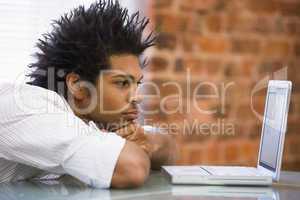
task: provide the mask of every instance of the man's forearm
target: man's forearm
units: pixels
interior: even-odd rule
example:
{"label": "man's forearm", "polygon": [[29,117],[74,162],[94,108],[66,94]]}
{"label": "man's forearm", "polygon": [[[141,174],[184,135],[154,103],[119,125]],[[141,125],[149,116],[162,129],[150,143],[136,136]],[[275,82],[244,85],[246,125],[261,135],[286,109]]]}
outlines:
{"label": "man's forearm", "polygon": [[177,146],[175,140],[172,135],[168,134],[160,133],[156,131],[149,131],[149,132],[139,125],[134,123],[132,123],[125,127],[116,131],[117,134],[127,140],[134,142],[147,153],[151,162],[151,169],[159,169],[163,165],[170,165],[176,162],[178,153]]}
{"label": "man's forearm", "polygon": [[174,164],[177,158],[178,150],[177,151],[177,146],[175,140],[171,135],[163,134],[159,134],[155,133],[157,134],[146,134],[147,137],[149,142],[153,148],[150,154],[151,165],[151,169],[158,170],[159,170],[162,165],[170,165]]}

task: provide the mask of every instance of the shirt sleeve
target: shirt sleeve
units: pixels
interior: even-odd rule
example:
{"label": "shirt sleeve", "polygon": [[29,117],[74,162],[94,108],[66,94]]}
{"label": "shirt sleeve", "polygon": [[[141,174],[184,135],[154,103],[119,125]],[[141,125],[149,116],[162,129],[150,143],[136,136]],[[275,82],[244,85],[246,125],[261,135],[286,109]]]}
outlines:
{"label": "shirt sleeve", "polygon": [[102,188],[106,188],[110,187],[112,175],[121,151],[126,141],[114,133],[104,133],[94,127],[89,126],[71,112],[65,107],[64,102],[59,95],[54,95],[58,101],[50,101],[48,96],[41,97],[35,93],[41,91],[34,91],[37,98],[34,102],[47,101],[48,106],[56,109],[49,111],[38,112],[36,108],[32,113],[29,108],[19,110],[12,106],[13,99],[12,95],[6,95],[7,103],[6,108],[11,108],[11,110],[3,109],[0,118],[3,119],[0,125],[0,157],[50,172],[60,174],[68,174],[93,187]]}

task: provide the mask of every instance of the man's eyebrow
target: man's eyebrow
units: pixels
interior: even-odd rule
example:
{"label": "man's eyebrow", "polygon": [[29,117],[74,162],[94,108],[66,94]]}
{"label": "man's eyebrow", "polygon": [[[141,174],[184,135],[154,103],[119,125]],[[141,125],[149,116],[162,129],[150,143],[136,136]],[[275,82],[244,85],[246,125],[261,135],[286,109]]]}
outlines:
{"label": "man's eyebrow", "polygon": [[[118,78],[119,77],[124,78],[128,78],[132,80],[133,82],[135,79],[136,78],[132,75],[128,74],[118,74],[111,77],[114,78]],[[143,74],[139,79],[138,81],[141,81],[143,78]]]}

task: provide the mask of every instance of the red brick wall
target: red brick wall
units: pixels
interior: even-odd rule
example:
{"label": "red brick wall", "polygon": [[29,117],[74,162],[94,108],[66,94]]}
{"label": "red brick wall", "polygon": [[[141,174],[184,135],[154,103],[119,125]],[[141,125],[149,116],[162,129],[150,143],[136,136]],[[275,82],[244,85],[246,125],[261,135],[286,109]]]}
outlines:
{"label": "red brick wall", "polygon": [[[159,85],[161,97],[147,97],[143,104],[144,111],[157,110],[155,114],[143,113],[148,124],[177,125],[173,129],[177,137],[180,153],[179,164],[232,164],[255,165],[257,161],[258,147],[260,138],[261,122],[251,108],[251,94],[257,85],[267,85],[261,80],[274,78],[292,80],[294,85],[290,109],[283,162],[283,169],[300,170],[300,136],[299,132],[300,124],[299,118],[300,112],[300,78],[299,74],[300,68],[300,0],[153,0],[150,5],[149,13],[155,29],[159,34],[157,47],[149,52],[150,60],[150,65],[147,69],[147,80]],[[255,93],[252,104],[256,112],[263,114],[266,87]],[[155,87],[147,83],[143,90],[147,94],[156,94]],[[193,125],[203,126],[197,129],[192,130]],[[201,96],[195,98],[194,93]],[[213,110],[212,114],[205,112]]]}

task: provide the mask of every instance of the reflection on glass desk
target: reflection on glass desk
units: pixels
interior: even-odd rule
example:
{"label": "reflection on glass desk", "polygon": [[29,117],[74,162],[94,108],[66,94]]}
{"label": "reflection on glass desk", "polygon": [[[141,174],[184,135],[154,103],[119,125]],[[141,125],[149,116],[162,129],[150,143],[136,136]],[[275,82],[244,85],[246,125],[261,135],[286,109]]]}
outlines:
{"label": "reflection on glass desk", "polygon": [[283,172],[279,183],[275,183],[272,187],[251,187],[215,186],[207,186],[171,185],[160,172],[153,172],[146,184],[142,187],[136,189],[124,190],[119,190],[113,189],[109,190],[93,189],[77,183],[71,179],[66,179],[58,181],[35,182],[21,182],[0,184],[0,200],[24,200],[45,199],[50,200],[54,199],[75,200],[84,200],[99,199],[103,200],[118,199],[129,199],[127,200],[141,199],[145,200],[150,199],[162,199],[166,200],[171,199],[181,200],[208,199],[246,199],[269,200],[300,200],[300,172]]}

